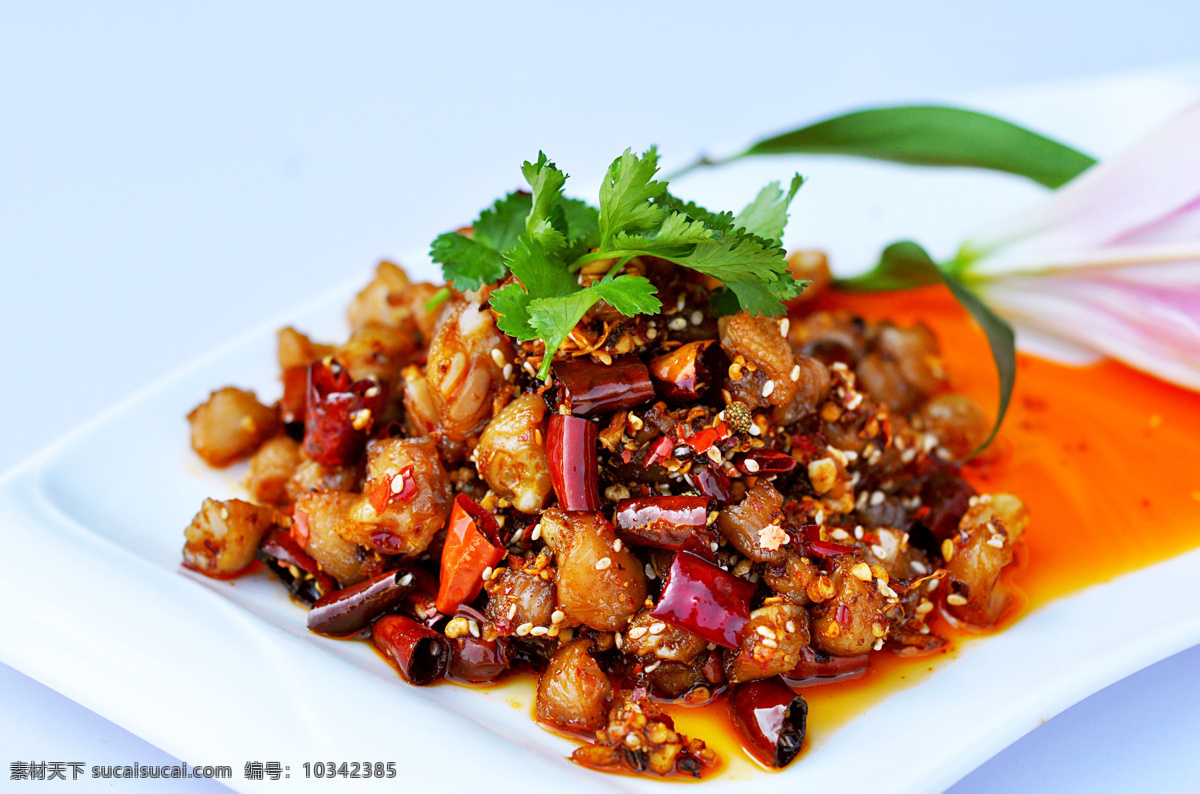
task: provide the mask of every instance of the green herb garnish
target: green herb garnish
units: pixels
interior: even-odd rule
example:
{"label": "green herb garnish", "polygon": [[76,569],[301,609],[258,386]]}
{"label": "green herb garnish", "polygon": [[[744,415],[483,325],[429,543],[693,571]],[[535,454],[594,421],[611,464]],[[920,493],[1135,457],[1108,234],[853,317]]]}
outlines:
{"label": "green herb garnish", "polygon": [[[589,309],[602,299],[626,316],[657,313],[662,307],[653,284],[643,277],[620,273],[629,260],[639,256],[655,256],[720,280],[725,286],[714,295],[714,309],[723,314],[741,309],[754,314],[775,315],[785,313],[784,301],[797,295],[806,285],[791,276],[780,241],[790,203],[803,181],[797,174],[786,193],[777,181],[770,184],[737,216],[709,211],[670,195],[666,182],[653,179],[658,171],[658,155],[653,147],[640,157],[627,150],[611,164],[601,187],[598,208],[562,195],[567,177],[541,152],[536,162],[524,162],[522,170],[531,192],[513,192],[479,215],[470,236],[455,232],[441,235],[431,245],[431,258],[442,265],[444,278],[466,291],[504,280],[510,272],[516,280],[493,291],[490,301],[501,330],[521,341],[543,339],[546,351],[538,376],[546,377],[555,352]],[[585,265],[599,262],[610,263],[604,276],[585,288],[577,275]]]}

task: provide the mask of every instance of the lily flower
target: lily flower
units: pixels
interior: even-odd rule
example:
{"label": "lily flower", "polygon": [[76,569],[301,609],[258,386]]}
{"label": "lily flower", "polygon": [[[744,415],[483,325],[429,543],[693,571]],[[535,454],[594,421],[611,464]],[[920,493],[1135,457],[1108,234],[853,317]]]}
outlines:
{"label": "lily flower", "polygon": [[1019,329],[1048,335],[1114,358],[1154,376],[1200,391],[1200,105],[1198,101],[1146,138],[1113,159],[1091,167],[1031,210],[970,239],[945,270],[978,293],[992,309],[1013,321]]}

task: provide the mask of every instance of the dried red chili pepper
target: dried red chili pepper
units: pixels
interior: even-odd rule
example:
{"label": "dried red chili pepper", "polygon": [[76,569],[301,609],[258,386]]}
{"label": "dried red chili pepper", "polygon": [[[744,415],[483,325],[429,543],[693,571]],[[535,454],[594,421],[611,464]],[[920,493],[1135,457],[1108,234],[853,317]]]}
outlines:
{"label": "dried red chili pepper", "polygon": [[655,394],[646,365],[636,355],[614,360],[610,365],[599,364],[585,358],[554,362],[552,369],[559,387],[558,402],[576,416],[592,416],[631,408],[649,401]]}
{"label": "dried red chili pepper", "polygon": [[312,364],[308,369],[307,398],[305,421],[304,451],[309,458],[327,466],[343,465],[355,459],[361,454],[375,417],[383,407],[385,400],[382,388],[372,378],[352,382],[348,372],[336,360],[329,359]]}
{"label": "dried red chili pepper", "polygon": [[639,544],[673,551],[688,550],[710,560],[714,558],[710,546],[717,536],[708,524],[708,499],[704,497],[678,496],[652,496],[626,499],[618,503],[613,523],[618,532]]}
{"label": "dried red chili pepper", "polygon": [[673,453],[675,447],[673,440],[667,437],[662,437],[651,446],[650,450],[644,461],[644,466],[648,467],[670,457]]}
{"label": "dried red chili pepper", "polygon": [[261,543],[256,555],[289,589],[295,597],[311,605],[322,597],[337,590],[337,584],[330,575],[323,571],[313,558],[305,552],[288,531],[277,527],[270,530]]}
{"label": "dried red chili pepper", "polygon": [[454,614],[460,605],[471,602],[479,593],[483,585],[482,574],[486,569],[494,566],[505,557],[506,550],[499,538],[499,528],[493,516],[464,494],[459,494],[456,498],[450,517],[440,565],[440,583],[436,603],[438,611],[444,614]]}
{"label": "dried red chili pepper", "polygon": [[567,511],[597,511],[600,507],[598,484],[599,470],[597,459],[598,427],[594,422],[578,417],[555,414],[549,420],[546,448],[553,488],[561,506]]}
{"label": "dried red chili pepper", "polygon": [[280,408],[281,420],[286,424],[301,422],[305,420],[307,401],[308,377],[308,366],[292,366],[282,372],[283,394],[280,401]]}
{"label": "dried red chili pepper", "polygon": [[447,637],[426,627],[407,617],[396,615],[388,615],[376,621],[372,628],[372,639],[377,648],[397,665],[401,676],[409,683],[420,686],[429,684],[445,675],[451,660],[452,654]]}
{"label": "dried red chili pepper", "polygon": [[714,427],[705,429],[682,440],[698,454],[703,454],[716,443],[729,436],[729,431],[726,423],[722,422]]}
{"label": "dried red chili pepper", "polygon": [[310,631],[328,636],[340,637],[351,636],[363,629],[375,618],[399,605],[413,590],[414,574],[404,570],[387,571],[353,586],[327,594],[314,604],[308,615],[307,625]]}
{"label": "dried red chili pepper", "polygon": [[805,738],[808,707],[803,697],[795,693],[775,677],[742,684],[734,688],[729,699],[729,707],[732,720],[745,740],[745,746],[760,762],[778,768],[786,766],[799,754]]}
{"label": "dried red chili pepper", "polygon": [[733,497],[733,493],[730,479],[717,465],[703,467],[696,467],[687,475],[690,481],[703,496],[721,503],[730,501]]}
{"label": "dried red chili pepper", "polygon": [[788,472],[796,467],[797,462],[792,456],[782,452],[767,450],[755,450],[739,456],[734,462],[742,472],[747,474],[759,476],[769,476]]}
{"label": "dried red chili pepper", "polygon": [[868,669],[870,662],[870,654],[864,654],[848,657],[829,656],[809,646],[801,649],[801,657],[795,668],[781,677],[784,683],[793,688],[802,688],[839,681],[860,676]]}
{"label": "dried red chili pepper", "polygon": [[652,616],[697,635],[708,641],[729,648],[737,648],[742,631],[749,619],[751,601],[757,588],[755,584],[739,578],[689,552],[676,552],[666,577],[658,603],[652,611]]}
{"label": "dried red chili pepper", "polygon": [[845,554],[853,554],[858,550],[854,547],[820,539],[821,526],[814,524],[810,524],[802,527],[800,531],[805,556],[827,559]]}

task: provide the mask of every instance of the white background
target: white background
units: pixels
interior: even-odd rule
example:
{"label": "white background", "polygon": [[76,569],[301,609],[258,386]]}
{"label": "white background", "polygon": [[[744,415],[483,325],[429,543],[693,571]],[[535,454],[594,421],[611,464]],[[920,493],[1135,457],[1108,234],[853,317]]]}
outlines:
{"label": "white background", "polygon": [[[325,8],[295,5],[193,4],[179,6],[0,4],[0,344],[4,354],[0,396],[0,471],[8,468],[84,419],[180,365],[345,280],[366,276],[375,261],[422,248],[437,232],[458,226],[519,179],[516,164],[544,149],[585,187],[622,148],[658,143],[668,163],[860,105],[974,98],[982,107],[1010,86],[1069,81],[1086,90],[1091,78],[1126,70],[1173,69],[1199,58],[1200,4],[1193,2],[879,2],[859,3],[605,3],[603,12],[572,4],[443,4]],[[1115,685],[1053,719],[961,782],[954,791],[1194,791],[1200,778],[1200,652],[1192,649]],[[0,667],[0,781],[13,760],[82,760],[91,763],[163,763],[164,753],[10,668]],[[851,239],[823,239],[821,221],[856,211],[871,198],[819,191],[815,180],[803,192],[789,242],[830,244],[851,268],[893,232],[920,235],[920,208]],[[748,176],[786,177],[795,167],[820,176],[822,164],[790,163],[745,166]],[[1067,139],[1100,154],[1123,142],[1092,138],[1082,118]],[[688,181],[688,194],[733,209],[751,196],[708,197],[699,174]],[[1000,179],[995,194],[1016,203],[1035,190]],[[972,206],[961,207],[963,235],[975,220]]]}

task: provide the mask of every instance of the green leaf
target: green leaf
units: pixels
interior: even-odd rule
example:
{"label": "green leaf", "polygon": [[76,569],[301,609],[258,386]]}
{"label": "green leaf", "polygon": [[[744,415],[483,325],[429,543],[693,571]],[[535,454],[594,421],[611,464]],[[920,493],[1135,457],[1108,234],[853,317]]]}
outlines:
{"label": "green leaf", "polygon": [[693,219],[702,221],[706,227],[717,233],[721,233],[732,230],[734,226],[734,218],[733,213],[727,212],[714,213],[692,202],[685,202],[665,191],[653,200],[652,202],[671,212],[681,213]]}
{"label": "green leaf", "polygon": [[848,155],[920,165],[973,167],[1006,172],[1025,177],[1052,189],[1063,185],[1094,164],[1094,159],[1069,147],[1011,123],[985,114],[958,108],[938,106],[901,106],[870,109],[832,118],[788,132],[760,140],[734,159],[754,155],[806,153]]}
{"label": "green leaf", "polygon": [[603,298],[623,314],[630,316],[640,313],[655,313],[661,309],[661,302],[654,296],[655,288],[647,279],[636,276],[622,275],[596,282],[591,287],[560,296],[534,299],[528,304],[529,324],[544,342],[546,351],[538,375],[543,378],[547,376],[555,353],[569,334],[593,305]]}
{"label": "green leaf", "polygon": [[526,221],[526,233],[535,239],[548,251],[556,251],[566,246],[567,219],[561,204],[562,192],[567,176],[550,161],[543,152],[539,152],[537,163],[524,162],[521,170],[532,190],[532,205]]}
{"label": "green leaf", "polygon": [[[752,315],[777,316],[786,313],[786,307],[782,301],[798,295],[810,282],[795,282],[795,291],[786,291],[772,288],[768,284],[752,281],[726,281],[726,285],[736,298],[741,309]],[[736,313],[736,310],[727,313]]]}
{"label": "green leaf", "polygon": [[995,437],[1002,423],[1011,399],[1016,377],[1016,358],[1015,335],[1010,325],[995,313],[974,293],[956,278],[943,271],[920,245],[910,241],[891,244],[884,251],[879,264],[870,272],[856,278],[836,282],[837,288],[861,291],[890,291],[943,283],[979,324],[988,340],[999,378],[999,399],[997,417],[989,435],[972,456],[986,448]]}
{"label": "green leaf", "polygon": [[787,211],[792,200],[803,183],[805,179],[798,173],[793,176],[789,191],[785,195],[778,181],[772,182],[762,189],[756,198],[735,217],[734,226],[767,240],[780,242],[788,219]]}
{"label": "green leaf", "polygon": [[598,221],[601,250],[606,250],[616,235],[622,232],[633,233],[653,229],[661,223],[663,216],[663,209],[649,201],[664,193],[667,183],[652,180],[658,168],[656,148],[652,147],[640,158],[628,149],[612,163],[600,189],[600,212]]}
{"label": "green leaf", "polygon": [[840,279],[835,283],[838,289],[849,291],[883,291],[908,289],[943,282],[943,276],[927,253],[920,245],[910,241],[901,241],[890,245],[882,252],[880,261],[871,271],[849,279]]}
{"label": "green leaf", "polygon": [[433,261],[442,265],[443,276],[448,283],[453,282],[456,289],[466,291],[480,288],[484,284],[493,283],[503,278],[506,272],[503,258],[500,252],[477,240],[453,232],[440,235],[431,243],[430,256]]}
{"label": "green leaf", "polygon": [[710,307],[714,315],[718,318],[735,314],[741,310],[740,299],[728,286],[722,286],[712,291],[710,295]]}
{"label": "green leaf", "polygon": [[528,192],[515,191],[494,203],[492,207],[483,211],[473,225],[474,239],[502,254],[514,246],[519,235],[525,231],[527,218],[531,210],[533,199]]}
{"label": "green leaf", "polygon": [[539,338],[530,324],[529,305],[534,299],[567,295],[579,289],[578,280],[560,259],[546,250],[537,239],[528,234],[519,236],[517,243],[503,258],[518,283],[505,285],[492,293],[490,304],[499,317],[497,323],[501,330],[519,340],[526,341]]}
{"label": "green leaf", "polygon": [[585,254],[599,245],[599,210],[586,202],[576,199],[563,198],[560,203],[567,226],[568,249],[564,254],[565,261],[571,261]]}

